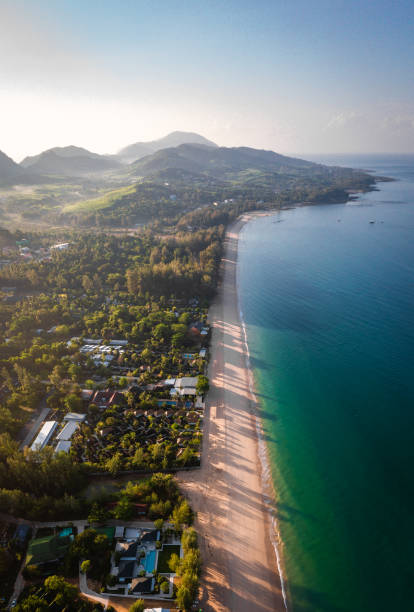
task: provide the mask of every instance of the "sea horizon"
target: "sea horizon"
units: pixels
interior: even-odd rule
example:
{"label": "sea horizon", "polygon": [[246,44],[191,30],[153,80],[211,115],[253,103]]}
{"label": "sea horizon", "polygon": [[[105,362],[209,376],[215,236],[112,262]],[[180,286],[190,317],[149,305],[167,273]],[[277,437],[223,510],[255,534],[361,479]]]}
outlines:
{"label": "sea horizon", "polygon": [[[251,220],[240,233],[238,266],[240,306],[244,316],[257,397],[260,402],[277,503],[276,516],[283,544],[282,553],[288,588],[290,610],[358,611],[408,609],[412,602],[410,588],[411,565],[408,509],[410,489],[406,482],[414,462],[407,433],[414,422],[408,408],[414,398],[408,382],[412,373],[410,351],[412,344],[412,268],[414,253],[410,238],[413,227],[414,183],[414,155],[349,156],[348,166],[361,167],[396,181],[376,184],[378,190],[359,195],[358,200],[342,204],[302,207]],[[330,164],[343,164],[344,156],[330,156]]]}

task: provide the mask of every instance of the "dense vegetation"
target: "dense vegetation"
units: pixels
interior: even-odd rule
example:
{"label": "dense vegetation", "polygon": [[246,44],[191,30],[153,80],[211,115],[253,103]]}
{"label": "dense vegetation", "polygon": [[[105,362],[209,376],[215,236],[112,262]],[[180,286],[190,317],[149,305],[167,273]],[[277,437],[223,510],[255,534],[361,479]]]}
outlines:
{"label": "dense vegetation", "polygon": [[[55,252],[48,260],[16,261],[0,271],[0,284],[17,287],[14,298],[0,301],[0,369],[2,376],[0,395],[0,495],[5,512],[32,518],[68,518],[82,515],[86,508],[77,495],[84,483],[85,473],[103,469],[114,475],[124,469],[156,471],[174,466],[193,465],[198,461],[201,440],[200,417],[179,398],[167,417],[158,407],[166,391],[148,388],[168,377],[204,374],[205,359],[198,357],[189,361],[182,354],[199,346],[199,337],[188,331],[192,321],[205,322],[207,304],[213,294],[217,279],[224,228],[217,226],[189,233],[178,232],[173,236],[163,236],[147,230],[137,237],[94,234],[87,236],[74,234],[68,250]],[[21,428],[40,406],[48,406],[52,411],[48,418],[60,420],[68,412],[87,412],[88,420],[74,437],[70,453],[55,455],[51,446],[39,451],[20,451],[13,437],[22,437]],[[114,348],[110,364],[81,351],[83,337],[104,338],[106,342],[122,337],[128,344],[122,352]],[[122,401],[103,410],[93,404],[85,405],[80,394],[82,389],[120,389]],[[48,234],[25,236],[33,251],[53,240]],[[3,242],[9,245],[21,239],[21,235],[2,232]],[[135,385],[129,390],[128,377],[134,377]]]}
{"label": "dense vegetation", "polygon": [[[77,588],[73,585],[65,580],[62,576],[52,575],[45,579],[42,583],[28,588],[19,603],[15,608],[16,612],[40,612],[52,610],[64,610],[68,612],[98,612],[105,609],[100,603],[95,603],[81,597]],[[106,610],[114,610],[110,605]]]}

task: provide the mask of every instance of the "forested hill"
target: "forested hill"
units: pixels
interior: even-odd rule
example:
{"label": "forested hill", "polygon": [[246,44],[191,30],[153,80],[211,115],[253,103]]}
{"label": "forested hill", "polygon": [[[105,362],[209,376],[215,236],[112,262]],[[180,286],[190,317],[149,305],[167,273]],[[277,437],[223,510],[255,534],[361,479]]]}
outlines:
{"label": "forested hill", "polygon": [[7,181],[17,179],[23,174],[22,168],[9,157],[4,153],[0,151],[0,181]]}
{"label": "forested hill", "polygon": [[190,132],[174,131],[166,136],[157,140],[145,142],[137,142],[121,149],[117,155],[119,159],[125,162],[133,162],[143,157],[165,148],[174,147],[187,143],[197,144],[201,144],[212,147],[218,147],[215,143],[198,134]]}
{"label": "forested hill", "polygon": [[163,149],[132,164],[130,168],[130,174],[141,176],[153,175],[167,169],[177,169],[189,172],[210,176],[218,179],[246,181],[258,174],[271,173],[300,175],[306,172],[330,172],[327,167],[303,160],[284,156],[271,151],[262,150],[246,147],[239,147],[231,148],[221,147],[213,148],[198,144],[183,144],[179,146]]}
{"label": "forested hill", "polygon": [[75,176],[93,172],[98,172],[116,168],[120,166],[120,163],[112,157],[97,154],[80,147],[69,146],[67,147],[56,147],[45,151],[35,156],[31,156],[27,157],[21,162],[21,166],[34,174],[56,175]]}

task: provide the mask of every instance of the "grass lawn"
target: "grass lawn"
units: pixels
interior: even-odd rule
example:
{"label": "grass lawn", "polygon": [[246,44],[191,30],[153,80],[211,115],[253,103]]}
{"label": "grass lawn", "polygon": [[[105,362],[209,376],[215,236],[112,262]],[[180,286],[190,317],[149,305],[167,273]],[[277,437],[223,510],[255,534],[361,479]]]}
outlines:
{"label": "grass lawn", "polygon": [[159,551],[157,569],[158,573],[172,573],[168,565],[168,562],[170,558],[174,553],[180,556],[180,545],[164,545],[163,549]]}

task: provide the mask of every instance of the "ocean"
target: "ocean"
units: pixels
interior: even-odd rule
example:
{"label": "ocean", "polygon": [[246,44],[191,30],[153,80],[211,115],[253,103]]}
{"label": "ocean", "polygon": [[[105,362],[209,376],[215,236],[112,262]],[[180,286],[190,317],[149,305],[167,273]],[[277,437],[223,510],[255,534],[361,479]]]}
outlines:
{"label": "ocean", "polygon": [[277,521],[283,544],[281,549],[289,599],[288,608],[294,612],[373,612],[414,610],[414,156],[366,156],[318,157],[318,161],[368,169],[397,180],[378,184],[378,190],[361,196],[349,204],[302,207],[255,219],[245,226],[240,234],[238,273],[239,300],[247,331],[248,344],[277,498]]}

